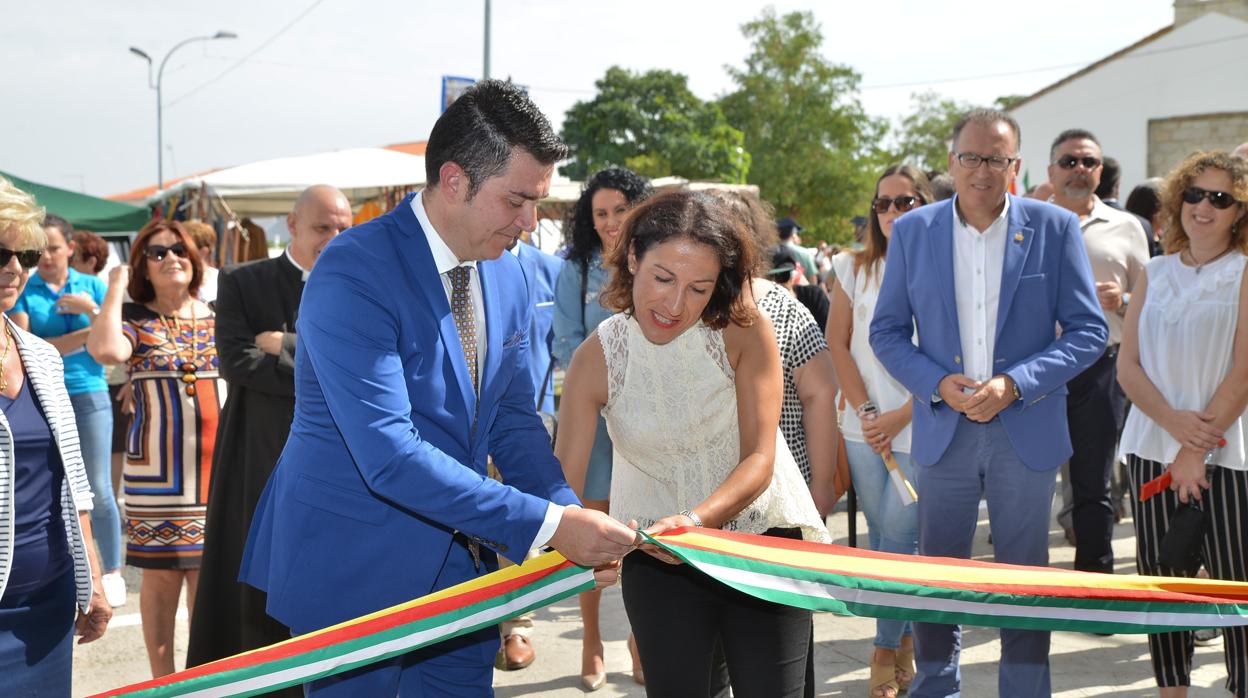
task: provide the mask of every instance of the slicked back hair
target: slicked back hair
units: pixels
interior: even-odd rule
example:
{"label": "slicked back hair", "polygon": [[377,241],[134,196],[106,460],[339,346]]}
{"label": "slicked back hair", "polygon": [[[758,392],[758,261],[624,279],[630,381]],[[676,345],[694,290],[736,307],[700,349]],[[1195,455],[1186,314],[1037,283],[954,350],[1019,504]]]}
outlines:
{"label": "slicked back hair", "polygon": [[1071,140],[1088,140],[1095,144],[1099,148],[1101,147],[1098,139],[1088,130],[1077,128],[1062,130],[1051,144],[1049,161],[1052,163],[1056,157],[1056,153],[1060,145],[1065,142]]}
{"label": "slicked back hair", "polygon": [[515,148],[521,148],[543,165],[551,165],[567,157],[568,148],[559,138],[546,118],[524,91],[510,82],[495,80],[485,80],[469,88],[442,114],[432,129],[426,149],[426,182],[431,188],[440,184],[440,169],[446,162],[454,162],[464,170],[468,179],[468,199],[472,198],[487,179],[501,174],[506,170]]}

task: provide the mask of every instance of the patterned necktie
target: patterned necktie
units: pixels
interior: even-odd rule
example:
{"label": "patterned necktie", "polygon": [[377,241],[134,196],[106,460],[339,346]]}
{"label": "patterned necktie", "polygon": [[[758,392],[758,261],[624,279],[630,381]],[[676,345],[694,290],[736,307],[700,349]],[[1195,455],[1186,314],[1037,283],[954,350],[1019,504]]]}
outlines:
{"label": "patterned necktie", "polygon": [[470,267],[458,266],[447,272],[452,283],[451,308],[463,352],[475,392],[478,388],[477,351],[477,334],[474,309],[469,285],[470,275]]}

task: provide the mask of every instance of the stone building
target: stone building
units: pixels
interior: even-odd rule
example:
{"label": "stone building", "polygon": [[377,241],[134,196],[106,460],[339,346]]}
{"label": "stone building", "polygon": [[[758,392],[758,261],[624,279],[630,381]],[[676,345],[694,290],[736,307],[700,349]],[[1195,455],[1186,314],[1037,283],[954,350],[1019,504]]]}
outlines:
{"label": "stone building", "polygon": [[1118,158],[1122,166],[1122,196],[1146,177],[1163,176],[1193,150],[1229,149],[1248,140],[1248,23],[1248,0],[1175,0],[1174,23],[1030,95],[1010,109],[1023,130],[1022,167],[1032,184],[1046,180],[1050,141],[1064,129],[1077,127],[1091,130],[1101,142],[1105,155]]}

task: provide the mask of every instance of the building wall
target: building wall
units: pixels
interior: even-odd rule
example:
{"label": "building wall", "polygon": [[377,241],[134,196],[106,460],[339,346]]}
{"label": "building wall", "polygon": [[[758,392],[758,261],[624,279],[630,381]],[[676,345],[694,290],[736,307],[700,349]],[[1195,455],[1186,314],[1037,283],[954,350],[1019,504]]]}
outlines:
{"label": "building wall", "polygon": [[1203,150],[1231,150],[1240,144],[1248,141],[1248,111],[1235,114],[1202,115],[1151,120],[1148,125],[1148,141],[1147,170],[1148,176],[1164,176],[1192,152]]}
{"label": "building wall", "polygon": [[[1022,171],[1029,172],[1031,184],[1046,181],[1049,148],[1056,135],[1066,128],[1086,128],[1098,136],[1105,155],[1115,157],[1121,162],[1123,195],[1149,175],[1149,122],[1199,115],[1248,113],[1248,70],[1239,69],[1248,53],[1248,22],[1210,12],[1176,27],[1166,34],[1018,106],[1011,112],[1020,123],[1022,134]],[[1248,132],[1239,141],[1248,141]]]}

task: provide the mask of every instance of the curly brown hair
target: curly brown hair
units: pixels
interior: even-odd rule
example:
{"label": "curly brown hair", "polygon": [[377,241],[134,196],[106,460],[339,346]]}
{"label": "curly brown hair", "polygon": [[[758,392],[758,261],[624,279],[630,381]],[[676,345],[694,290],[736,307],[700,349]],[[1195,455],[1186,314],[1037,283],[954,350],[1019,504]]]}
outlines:
{"label": "curly brown hair", "polygon": [[1222,151],[1195,152],[1168,175],[1162,186],[1161,193],[1162,216],[1165,222],[1163,243],[1166,254],[1179,253],[1189,248],[1190,242],[1182,223],[1183,192],[1192,185],[1193,180],[1210,168],[1226,172],[1232,180],[1232,195],[1236,200],[1240,214],[1231,227],[1231,245],[1248,255],[1248,234],[1244,229],[1245,218],[1248,214],[1248,160]]}
{"label": "curly brown hair", "polygon": [[622,229],[620,243],[615,247],[609,263],[613,273],[602,293],[602,304],[618,312],[635,313],[633,290],[635,277],[629,270],[628,259],[631,251],[639,262],[649,250],[671,240],[686,238],[709,247],[715,252],[721,266],[714,289],[700,319],[713,329],[723,329],[730,323],[750,327],[757,312],[745,291],[749,287],[758,256],[752,236],[720,197],[708,193],[680,190],[656,195],[632,210]]}
{"label": "curly brown hair", "polygon": [[749,190],[714,189],[710,191],[722,199],[730,209],[746,227],[755,243],[757,260],[755,276],[765,277],[771,266],[771,256],[766,251],[779,243],[779,234],[775,222],[774,207]]}

